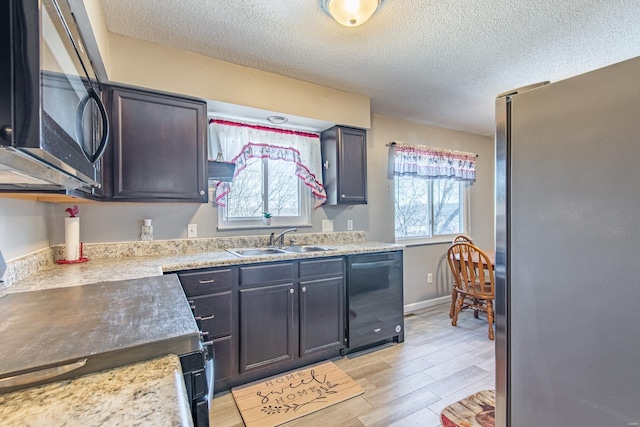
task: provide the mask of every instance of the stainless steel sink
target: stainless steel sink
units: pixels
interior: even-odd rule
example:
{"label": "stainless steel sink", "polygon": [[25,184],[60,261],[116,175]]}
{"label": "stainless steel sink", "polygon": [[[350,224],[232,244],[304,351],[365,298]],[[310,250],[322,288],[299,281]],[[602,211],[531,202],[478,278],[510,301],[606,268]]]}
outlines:
{"label": "stainless steel sink", "polygon": [[269,247],[265,248],[241,248],[227,249],[227,251],[237,256],[242,257],[254,256],[277,255],[285,254],[288,252],[278,248],[274,248]]}
{"label": "stainless steel sink", "polygon": [[335,249],[313,245],[295,245],[293,246],[274,247],[252,248],[239,248],[227,249],[227,252],[240,257],[259,256],[280,255],[290,253],[302,253],[317,252],[330,251]]}
{"label": "stainless steel sink", "polygon": [[330,248],[313,245],[295,245],[293,246],[284,246],[279,248],[285,251],[292,253],[304,253],[313,252],[330,251],[335,249]]}

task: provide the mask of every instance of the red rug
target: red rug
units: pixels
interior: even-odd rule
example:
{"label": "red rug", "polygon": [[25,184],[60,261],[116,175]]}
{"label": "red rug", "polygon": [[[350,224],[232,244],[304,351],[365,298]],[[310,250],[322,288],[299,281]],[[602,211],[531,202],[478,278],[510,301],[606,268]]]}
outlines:
{"label": "red rug", "polygon": [[467,397],[446,407],[440,415],[442,427],[494,427],[495,423],[495,390],[484,390]]}

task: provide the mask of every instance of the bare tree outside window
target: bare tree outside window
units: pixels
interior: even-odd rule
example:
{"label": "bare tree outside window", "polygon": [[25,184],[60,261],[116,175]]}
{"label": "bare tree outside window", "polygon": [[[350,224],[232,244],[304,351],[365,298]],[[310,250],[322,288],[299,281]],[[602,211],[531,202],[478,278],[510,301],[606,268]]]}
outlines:
{"label": "bare tree outside window", "polygon": [[244,219],[256,217],[261,217],[263,210],[263,203],[262,199],[263,189],[263,181],[262,174],[263,162],[260,158],[250,159],[247,164],[246,168],[239,172],[233,181],[231,192],[227,195],[226,206],[226,217],[236,219]]}
{"label": "bare tree outside window", "polygon": [[437,235],[457,234],[461,232],[461,218],[460,214],[461,200],[461,185],[458,181],[447,179],[433,180],[433,212],[434,223],[433,234]]}
{"label": "bare tree outside window", "polygon": [[[273,217],[293,217],[302,215],[300,203],[301,197],[300,193],[301,189],[300,180],[295,173],[297,164],[281,160],[274,160],[255,158],[249,160],[245,169],[239,172],[233,181],[231,191],[227,196],[226,218],[231,220],[238,219],[260,219],[263,212],[270,212]],[[268,193],[268,197],[262,197]]]}
{"label": "bare tree outside window", "polygon": [[268,161],[268,186],[269,190],[268,205],[269,212],[276,216],[297,216],[301,214],[300,209],[300,179],[295,175],[296,167],[295,163],[282,160]]}
{"label": "bare tree outside window", "polygon": [[395,234],[396,238],[430,237],[460,233],[463,229],[463,219],[461,214],[463,203],[461,183],[455,180],[443,179],[428,179],[407,175],[395,177]]}

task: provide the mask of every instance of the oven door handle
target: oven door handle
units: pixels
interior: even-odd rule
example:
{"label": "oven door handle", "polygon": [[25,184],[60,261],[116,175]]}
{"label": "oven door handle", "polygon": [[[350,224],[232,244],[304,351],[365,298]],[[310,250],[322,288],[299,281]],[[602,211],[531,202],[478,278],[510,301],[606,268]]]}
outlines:
{"label": "oven door handle", "polygon": [[205,372],[207,383],[207,395],[208,407],[210,408],[213,397],[214,391],[214,359],[210,355],[209,359],[205,363]]}
{"label": "oven door handle", "polygon": [[33,383],[53,378],[80,368],[86,364],[87,359],[85,358],[66,365],[58,366],[8,377],[0,379],[0,388],[5,388]]}
{"label": "oven door handle", "polygon": [[396,260],[387,260],[383,261],[366,262],[356,263],[352,263],[350,266],[351,269],[359,269],[372,268],[387,267],[396,265],[399,262]]}

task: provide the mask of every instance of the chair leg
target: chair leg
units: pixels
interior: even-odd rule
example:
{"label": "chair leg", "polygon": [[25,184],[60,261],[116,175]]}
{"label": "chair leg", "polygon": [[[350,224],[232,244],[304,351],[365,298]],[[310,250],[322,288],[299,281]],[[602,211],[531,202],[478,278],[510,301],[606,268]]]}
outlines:
{"label": "chair leg", "polygon": [[453,287],[452,292],[452,298],[449,316],[451,318],[453,318],[455,309],[455,306],[457,298],[457,291],[455,287]]}
{"label": "chair leg", "polygon": [[459,295],[457,297],[453,318],[451,323],[453,327],[457,325],[458,316],[462,308],[464,297],[465,296]]}
{"label": "chair leg", "polygon": [[487,316],[489,331],[488,330],[489,338],[490,340],[494,340],[493,322],[494,318],[493,311],[493,307],[492,300],[487,300],[486,302]]}

